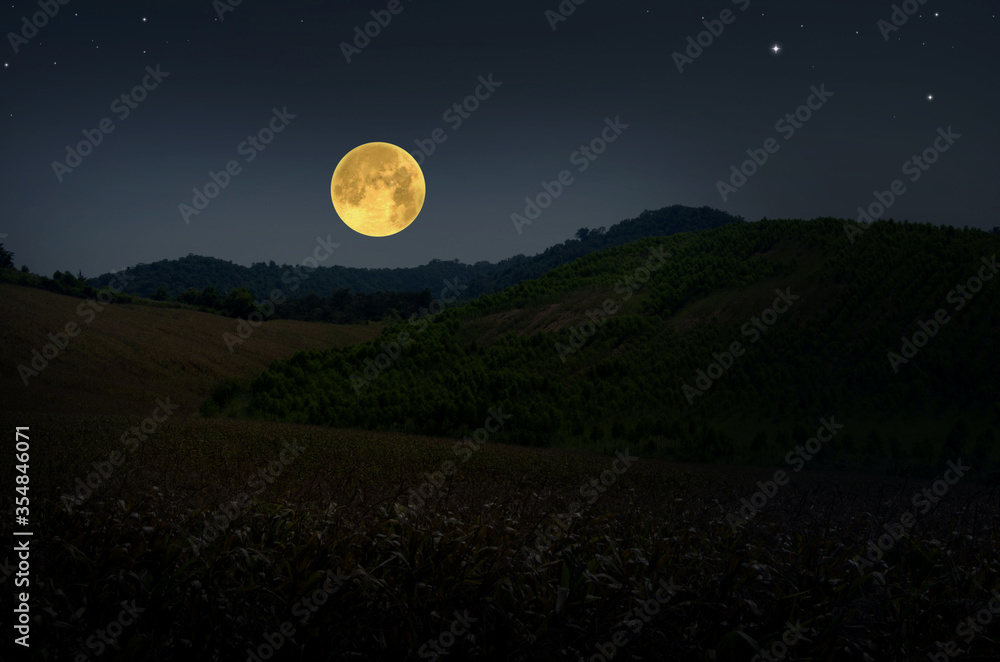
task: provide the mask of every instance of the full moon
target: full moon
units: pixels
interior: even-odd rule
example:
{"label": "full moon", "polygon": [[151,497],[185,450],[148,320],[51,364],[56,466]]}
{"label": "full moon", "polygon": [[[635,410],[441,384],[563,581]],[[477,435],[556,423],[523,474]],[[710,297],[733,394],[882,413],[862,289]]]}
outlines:
{"label": "full moon", "polygon": [[413,157],[403,149],[389,143],[373,142],[358,146],[345,155],[335,169],[331,183],[331,198],[336,211],[345,224],[359,233],[374,237],[390,236],[404,230],[415,220],[422,208],[425,199],[426,185],[421,169]]}

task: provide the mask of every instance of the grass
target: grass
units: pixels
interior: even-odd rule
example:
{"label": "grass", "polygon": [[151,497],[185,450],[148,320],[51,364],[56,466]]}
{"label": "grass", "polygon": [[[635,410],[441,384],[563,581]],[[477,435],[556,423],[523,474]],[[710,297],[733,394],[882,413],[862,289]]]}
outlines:
{"label": "grass", "polygon": [[[139,418],[35,416],[30,433],[36,459],[32,466],[32,516],[37,539],[32,596],[37,659],[71,659],[93,634],[114,620],[125,599],[146,610],[118,639],[118,659],[245,659],[284,626],[295,628],[294,639],[283,642],[279,659],[426,660],[458,613],[471,621],[470,631],[445,650],[454,659],[591,659],[621,631],[629,633],[621,659],[746,660],[776,643],[791,622],[803,627],[789,660],[916,660],[956,637],[959,622],[983,608],[1000,582],[999,490],[960,482],[864,575],[852,561],[900,515],[923,484],[848,474],[799,473],[755,517],[734,529],[728,519],[774,470],[673,464],[639,459],[591,504],[579,491],[611,468],[614,458],[487,444],[462,462],[453,450],[454,440],[235,420],[170,419],[133,451],[88,497],[72,504],[61,497],[114,450],[122,451],[120,432],[139,423]],[[286,441],[305,449],[238,511],[230,504],[251,493],[250,478],[274,463]],[[408,496],[451,459],[458,469],[411,509]],[[958,641],[968,659],[987,659],[999,650],[989,629],[968,644]],[[646,623],[633,610],[656,597],[662,579],[675,586]],[[345,579],[331,595],[319,590],[329,570]],[[302,609],[319,591],[325,603],[314,611]],[[563,517],[574,500],[583,504],[578,517]],[[536,541],[545,526],[556,535]]]}
{"label": "grass", "polygon": [[[4,350],[0,355],[0,387],[4,396],[0,409],[21,412],[89,413],[123,415],[152,410],[157,398],[169,397],[186,411],[196,411],[222,379],[252,379],[277,359],[288,359],[298,351],[346,346],[374,338],[381,330],[381,325],[333,325],[284,320],[267,321],[230,352],[223,338],[225,333],[236,335],[237,320],[197,311],[129,304],[113,304],[81,316],[77,310],[85,300],[0,282],[0,338],[4,338]],[[19,365],[31,366],[33,354],[52,342],[48,335],[63,332],[69,322],[77,323],[80,332],[25,385],[18,373]]]}
{"label": "grass", "polygon": [[[375,337],[379,325],[345,326],[269,321],[231,354],[221,340],[236,321],[193,311],[122,304],[106,308],[25,388],[16,368],[69,321],[78,321],[80,300],[0,283],[1,386],[0,429],[30,425],[32,653],[36,659],[223,660],[271,659],[322,660],[403,660],[430,659],[542,660],[641,659],[744,661],[775,648],[791,623],[801,629],[785,660],[921,660],[953,641],[961,660],[993,660],[1000,656],[995,621],[970,639],[960,635],[962,623],[982,610],[1000,587],[1000,489],[962,480],[865,569],[858,566],[860,556],[914,505],[911,498],[932,482],[810,469],[796,474],[747,522],[733,518],[776,469],[682,464],[641,458],[623,473],[614,473],[615,457],[486,443],[462,461],[450,439],[195,415],[209,397],[225,405],[266,365],[300,350],[349,345]],[[566,324],[599,297],[592,287],[561,309],[517,311],[519,324]],[[122,612],[123,600],[140,614],[101,652],[98,645]],[[156,399],[170,396],[180,409],[149,429]],[[721,312],[731,320],[760,310],[750,299]],[[700,317],[716,311],[717,301],[675,313]],[[911,417],[912,436],[944,434]],[[462,637],[448,639],[457,615],[470,625]],[[14,485],[13,462],[0,467],[3,485]],[[0,519],[0,535],[10,535],[11,517]],[[623,440],[603,437],[597,444],[615,447]],[[323,584],[331,576],[342,578],[334,589]],[[14,583],[14,574],[2,573],[0,584]]]}

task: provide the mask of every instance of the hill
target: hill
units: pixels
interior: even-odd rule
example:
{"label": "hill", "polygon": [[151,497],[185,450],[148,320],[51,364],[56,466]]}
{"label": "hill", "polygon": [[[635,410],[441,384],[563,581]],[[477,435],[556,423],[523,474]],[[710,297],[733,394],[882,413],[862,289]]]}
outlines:
{"label": "hill", "polygon": [[[224,341],[224,333],[237,334],[235,320],[190,310],[126,304],[102,304],[95,298],[87,301],[34,288],[0,283],[0,335],[4,340],[4,350],[0,355],[0,409],[21,413],[38,412],[132,415],[151,412],[158,398],[170,398],[184,415],[194,415],[202,401],[225,379],[252,378],[276,359],[288,358],[302,349],[323,349],[371,339],[382,328],[377,325],[335,325],[279,320],[260,326],[232,353]],[[66,327],[75,323],[76,335],[70,337]]]}
{"label": "hill", "polygon": [[1000,240],[986,232],[880,221],[850,241],[842,220],[820,219],[729,224],[712,230],[647,239],[587,255],[544,275],[457,308],[387,327],[379,339],[343,349],[305,352],[275,364],[246,387],[248,416],[295,422],[455,436],[467,435],[481,425],[484,413],[501,402],[511,417],[503,442],[609,451],[631,445],[655,456],[698,461],[778,461],[830,418],[845,425],[832,449],[817,459],[817,465],[866,465],[898,471],[931,470],[949,453],[973,458],[982,469],[996,466],[1000,361],[993,350],[1000,330],[1000,283],[991,282]]}
{"label": "hill", "polygon": [[[224,295],[234,289],[247,288],[259,301],[275,289],[282,289],[290,298],[312,294],[327,296],[334,290],[346,288],[355,293],[439,291],[443,280],[458,278],[469,285],[467,297],[494,292],[527,279],[539,277],[555,267],[592,252],[651,236],[660,236],[712,228],[743,220],[709,207],[693,208],[676,205],[655,211],[645,211],[639,217],[619,222],[608,229],[580,230],[578,236],[532,257],[518,255],[494,264],[484,261],[472,265],[437,259],[419,267],[407,268],[355,268],[323,264],[307,274],[297,265],[280,265],[260,262],[246,267],[215,258],[191,255],[178,259],[139,265],[123,270],[128,279],[125,292],[152,298],[160,287],[164,287],[168,296],[176,297],[190,288],[201,289],[211,286]],[[109,273],[89,280],[92,286],[101,287],[114,276]]]}
{"label": "hill", "polygon": [[[597,659],[627,636],[627,654],[634,658],[731,661],[793,652],[797,659],[923,659],[929,652],[958,649],[967,659],[997,659],[995,639],[955,637],[986,604],[997,581],[997,490],[943,470],[955,461],[980,473],[995,459],[997,283],[971,281],[994,263],[999,238],[967,231],[879,222],[849,242],[839,220],[744,223],[608,248],[464,306],[438,299],[410,323],[348,327],[267,320],[230,353],[222,339],[239,322],[189,309],[132,305],[125,297],[103,306],[42,290],[0,283],[0,337],[4,338],[2,427],[26,426],[18,453],[30,453],[31,556],[32,644],[39,659],[84,659],[116,621],[115,660],[271,658],[281,643],[282,658],[394,660],[433,657],[440,644],[459,660]],[[859,440],[866,459],[920,459],[934,482],[815,470],[851,458]],[[655,456],[726,461],[749,451],[789,469],[786,483],[774,469],[666,463]],[[818,428],[836,434],[802,471],[783,458]],[[930,338],[894,370],[885,356],[899,339],[925,329]],[[16,380],[18,361],[40,347],[53,355],[27,386]],[[0,468],[0,481],[27,495],[28,459]],[[604,449],[627,446],[617,457],[520,447],[501,442]],[[178,405],[177,415],[144,433],[163,397]],[[195,417],[202,410],[246,411],[267,421]],[[466,443],[399,432],[426,428],[473,437]],[[16,557],[1,560],[0,583],[13,580]],[[383,429],[377,432],[296,424],[290,420]],[[444,638],[468,621],[474,636]],[[60,348],[69,322],[81,328]],[[119,621],[126,604],[141,617]],[[698,370],[713,376],[701,390]]]}

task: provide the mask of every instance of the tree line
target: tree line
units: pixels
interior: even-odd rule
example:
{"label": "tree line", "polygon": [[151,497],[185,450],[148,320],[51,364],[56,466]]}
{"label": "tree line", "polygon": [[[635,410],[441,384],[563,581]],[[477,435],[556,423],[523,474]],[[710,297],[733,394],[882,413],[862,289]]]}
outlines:
{"label": "tree line", "polygon": [[[842,219],[760,221],[636,242],[583,257],[546,275],[439,314],[407,347],[393,348],[394,339],[414,326],[405,320],[388,326],[379,339],[350,348],[305,352],[275,364],[244,388],[244,415],[284,421],[452,436],[469,435],[480,423],[481,412],[501,401],[513,415],[501,442],[593,449],[639,448],[653,455],[690,461],[779,461],[820,417],[833,415],[853,423],[815,466],[875,466],[888,470],[932,470],[951,453],[965,453],[982,468],[998,466],[996,431],[1000,425],[1000,360],[993,351],[1000,322],[1000,283],[987,285],[897,374],[886,357],[947,303],[948,292],[977,274],[983,257],[995,256],[1000,246],[994,233],[891,221],[876,222],[852,245],[845,237]],[[615,283],[644,264],[651,248],[665,246],[672,255],[644,288],[588,338],[585,345],[563,362],[554,347],[572,342],[572,329],[585,319],[585,311],[613,295]],[[740,329],[774,300],[776,288],[788,288],[803,298],[750,347]],[[690,404],[684,390],[738,339],[748,345],[745,352]],[[532,320],[554,306],[565,306],[576,314],[558,328],[532,327]],[[495,328],[498,313],[519,312],[525,321]],[[359,389],[351,378],[367,370],[376,376]]]}

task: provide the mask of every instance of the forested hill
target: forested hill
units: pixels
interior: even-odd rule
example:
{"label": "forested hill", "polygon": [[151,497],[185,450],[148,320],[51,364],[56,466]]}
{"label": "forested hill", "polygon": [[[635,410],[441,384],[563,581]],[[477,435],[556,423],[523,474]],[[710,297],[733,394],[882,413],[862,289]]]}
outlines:
{"label": "forested hill", "polygon": [[380,339],[351,348],[306,352],[279,362],[245,388],[243,397],[206,403],[206,414],[222,408],[256,417],[317,424],[461,436],[481,427],[487,411],[501,403],[510,417],[496,441],[605,450],[629,446],[648,456],[728,462],[779,461],[828,419],[845,426],[813,466],[880,463],[897,469],[935,471],[943,461],[963,455],[983,470],[997,466],[1000,417],[1000,277],[995,273],[1000,237],[977,230],[879,222],[849,238],[843,220],[823,219],[730,224],[713,230],[642,240],[582,257],[541,277],[440,313],[387,327]]}
{"label": "forested hill", "polygon": [[[152,298],[162,286],[171,299],[190,288],[201,290],[211,286],[224,296],[233,289],[248,288],[259,301],[274,289],[281,289],[289,298],[313,294],[328,296],[332,291],[347,288],[356,293],[441,291],[443,280],[457,278],[470,286],[462,295],[466,297],[493,292],[530,278],[537,278],[553,268],[590,253],[639,239],[714,228],[726,224],[738,222],[743,219],[707,207],[693,208],[677,205],[654,211],[645,211],[639,217],[622,221],[608,228],[580,229],[576,237],[534,256],[517,255],[497,263],[481,262],[472,265],[436,259],[423,266],[408,268],[355,268],[323,264],[302,281],[291,272],[292,266],[261,262],[245,267],[225,260],[193,255],[182,258],[138,265],[125,270],[129,277],[125,292]],[[93,287],[101,287],[110,280],[112,274],[104,274],[89,281]],[[299,285],[293,289],[289,283],[297,281]]]}

